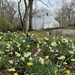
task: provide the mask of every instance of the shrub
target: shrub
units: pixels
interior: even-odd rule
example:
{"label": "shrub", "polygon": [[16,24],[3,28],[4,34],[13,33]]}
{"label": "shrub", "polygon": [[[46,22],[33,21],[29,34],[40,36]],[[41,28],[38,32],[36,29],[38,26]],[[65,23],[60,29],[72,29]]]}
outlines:
{"label": "shrub", "polygon": [[7,31],[13,31],[13,26],[7,19],[4,15],[0,13],[0,31],[6,32]]}

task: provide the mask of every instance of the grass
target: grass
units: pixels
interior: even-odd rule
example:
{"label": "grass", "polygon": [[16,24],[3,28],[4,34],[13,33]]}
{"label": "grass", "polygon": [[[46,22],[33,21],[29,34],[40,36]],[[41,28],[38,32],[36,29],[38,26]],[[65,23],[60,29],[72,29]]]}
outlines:
{"label": "grass", "polygon": [[[38,31],[34,31],[28,32],[28,33],[36,35],[39,35],[37,36],[41,38],[44,37],[52,38],[55,37],[60,37],[60,36],[48,35],[47,32],[51,31],[49,30],[40,30]],[[63,36],[69,39],[75,40],[75,36]]]}

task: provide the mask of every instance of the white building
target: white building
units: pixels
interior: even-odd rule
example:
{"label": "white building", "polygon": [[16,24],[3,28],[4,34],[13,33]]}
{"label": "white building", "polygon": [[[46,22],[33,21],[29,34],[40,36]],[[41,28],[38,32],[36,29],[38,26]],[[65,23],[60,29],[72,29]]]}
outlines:
{"label": "white building", "polygon": [[53,18],[48,10],[44,9],[43,10],[39,10],[34,16],[33,14],[33,29],[38,29],[36,30],[40,29],[44,29],[49,28],[58,27],[59,25],[59,23]]}

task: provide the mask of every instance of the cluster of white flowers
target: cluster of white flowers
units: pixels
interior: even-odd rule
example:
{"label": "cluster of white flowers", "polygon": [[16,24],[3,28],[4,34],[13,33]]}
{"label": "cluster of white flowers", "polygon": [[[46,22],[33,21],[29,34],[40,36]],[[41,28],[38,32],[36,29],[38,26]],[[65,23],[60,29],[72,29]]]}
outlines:
{"label": "cluster of white flowers", "polygon": [[[7,54],[7,56],[12,56],[10,55],[14,56],[13,58],[9,57],[7,60],[7,64],[8,62],[10,69],[9,67],[8,71],[12,72],[10,71],[14,71],[16,72],[15,69],[16,67],[17,66],[21,65],[22,63],[22,67],[24,66],[26,70],[26,67],[35,66],[35,63],[40,63],[40,65],[37,65],[39,64],[36,65],[41,67],[41,65],[44,66],[45,64],[50,66],[50,64],[52,65],[54,59],[56,58],[59,60],[55,61],[57,60],[54,61],[59,62],[57,65],[57,67],[61,67],[60,63],[61,64],[62,61],[62,66],[67,64],[68,65],[67,61],[70,60],[70,62],[74,63],[75,61],[74,57],[75,51],[75,43],[71,40],[67,40],[69,39],[62,37],[64,36],[57,37],[47,38],[49,37],[38,38],[40,37],[36,35],[36,37],[33,33],[32,35],[29,34],[33,40],[34,39],[36,41],[38,41],[37,44],[33,45],[35,44],[31,44],[31,41],[27,41],[25,37],[27,35],[25,34],[24,33],[18,36],[16,33],[14,33],[11,35],[15,37],[13,38],[14,37],[9,37],[13,39],[10,41],[10,40],[3,45],[4,46],[6,47],[4,48],[6,50],[2,50],[0,51],[0,55],[4,56],[2,57],[0,57],[0,60],[5,59],[6,59],[6,56],[4,57],[5,54]],[[3,35],[5,35],[5,37],[1,35],[0,34],[0,39],[2,39],[2,40],[7,37],[7,33]],[[11,68],[12,66],[13,64],[15,68],[13,68]],[[56,69],[55,74],[57,71]],[[7,66],[6,63],[5,65]],[[28,68],[27,70],[29,71]],[[16,75],[18,74],[14,74]],[[6,43],[6,46],[5,45]],[[55,64],[56,66],[56,63]]]}
{"label": "cluster of white flowers", "polygon": [[57,58],[60,60],[64,60],[65,58],[65,56],[63,55]]}
{"label": "cluster of white flowers", "polygon": [[71,59],[71,61],[75,62],[75,59]]}
{"label": "cluster of white flowers", "polygon": [[31,47],[29,46],[31,45],[27,45],[27,48]]}
{"label": "cluster of white flowers", "polygon": [[74,51],[67,51],[71,54],[74,54]]}
{"label": "cluster of white flowers", "polygon": [[61,38],[62,42],[68,43],[68,39],[67,38],[63,38],[62,40]]}
{"label": "cluster of white flowers", "polygon": [[75,46],[72,42],[72,46],[74,53],[75,51]]}
{"label": "cluster of white flowers", "polygon": [[21,56],[21,54],[17,52],[15,52],[16,56],[19,57]]}
{"label": "cluster of white flowers", "polygon": [[12,72],[16,71],[15,68],[6,69],[10,72]]}
{"label": "cluster of white flowers", "polygon": [[63,62],[64,65],[68,64],[66,63],[68,62]]}
{"label": "cluster of white flowers", "polygon": [[11,64],[13,64],[13,60],[11,60],[7,61]]}
{"label": "cluster of white flowers", "polygon": [[46,45],[48,43],[45,42],[42,44]]}
{"label": "cluster of white flowers", "polygon": [[48,37],[44,37],[45,40],[49,40],[49,38]]}
{"label": "cluster of white flowers", "polygon": [[6,44],[7,47],[5,48],[10,48],[10,44]]}
{"label": "cluster of white flowers", "polygon": [[61,43],[62,42],[58,41],[58,44],[61,45]]}
{"label": "cluster of white flowers", "polygon": [[30,59],[28,60],[33,61],[33,58],[31,57],[28,58]]}
{"label": "cluster of white flowers", "polygon": [[28,57],[31,56],[31,52],[24,52],[24,57]]}
{"label": "cluster of white flowers", "polygon": [[26,59],[23,57],[19,58],[23,61]]}
{"label": "cluster of white flowers", "polygon": [[56,42],[52,42],[51,44],[54,48],[55,46],[56,48],[57,44]]}
{"label": "cluster of white flowers", "polygon": [[18,47],[20,47],[22,45],[18,43],[17,46]]}
{"label": "cluster of white flowers", "polygon": [[26,40],[22,40],[22,42],[26,42]]}
{"label": "cluster of white flowers", "polygon": [[44,59],[40,57],[39,58],[39,62],[42,64],[44,64]]}

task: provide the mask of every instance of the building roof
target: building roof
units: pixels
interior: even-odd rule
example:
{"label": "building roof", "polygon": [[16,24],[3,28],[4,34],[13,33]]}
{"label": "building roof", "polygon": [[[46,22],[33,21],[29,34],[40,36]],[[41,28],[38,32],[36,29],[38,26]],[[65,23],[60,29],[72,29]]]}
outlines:
{"label": "building roof", "polygon": [[41,9],[39,10],[38,10],[36,14],[32,15],[35,16],[46,16],[51,15],[50,11],[46,9]]}

